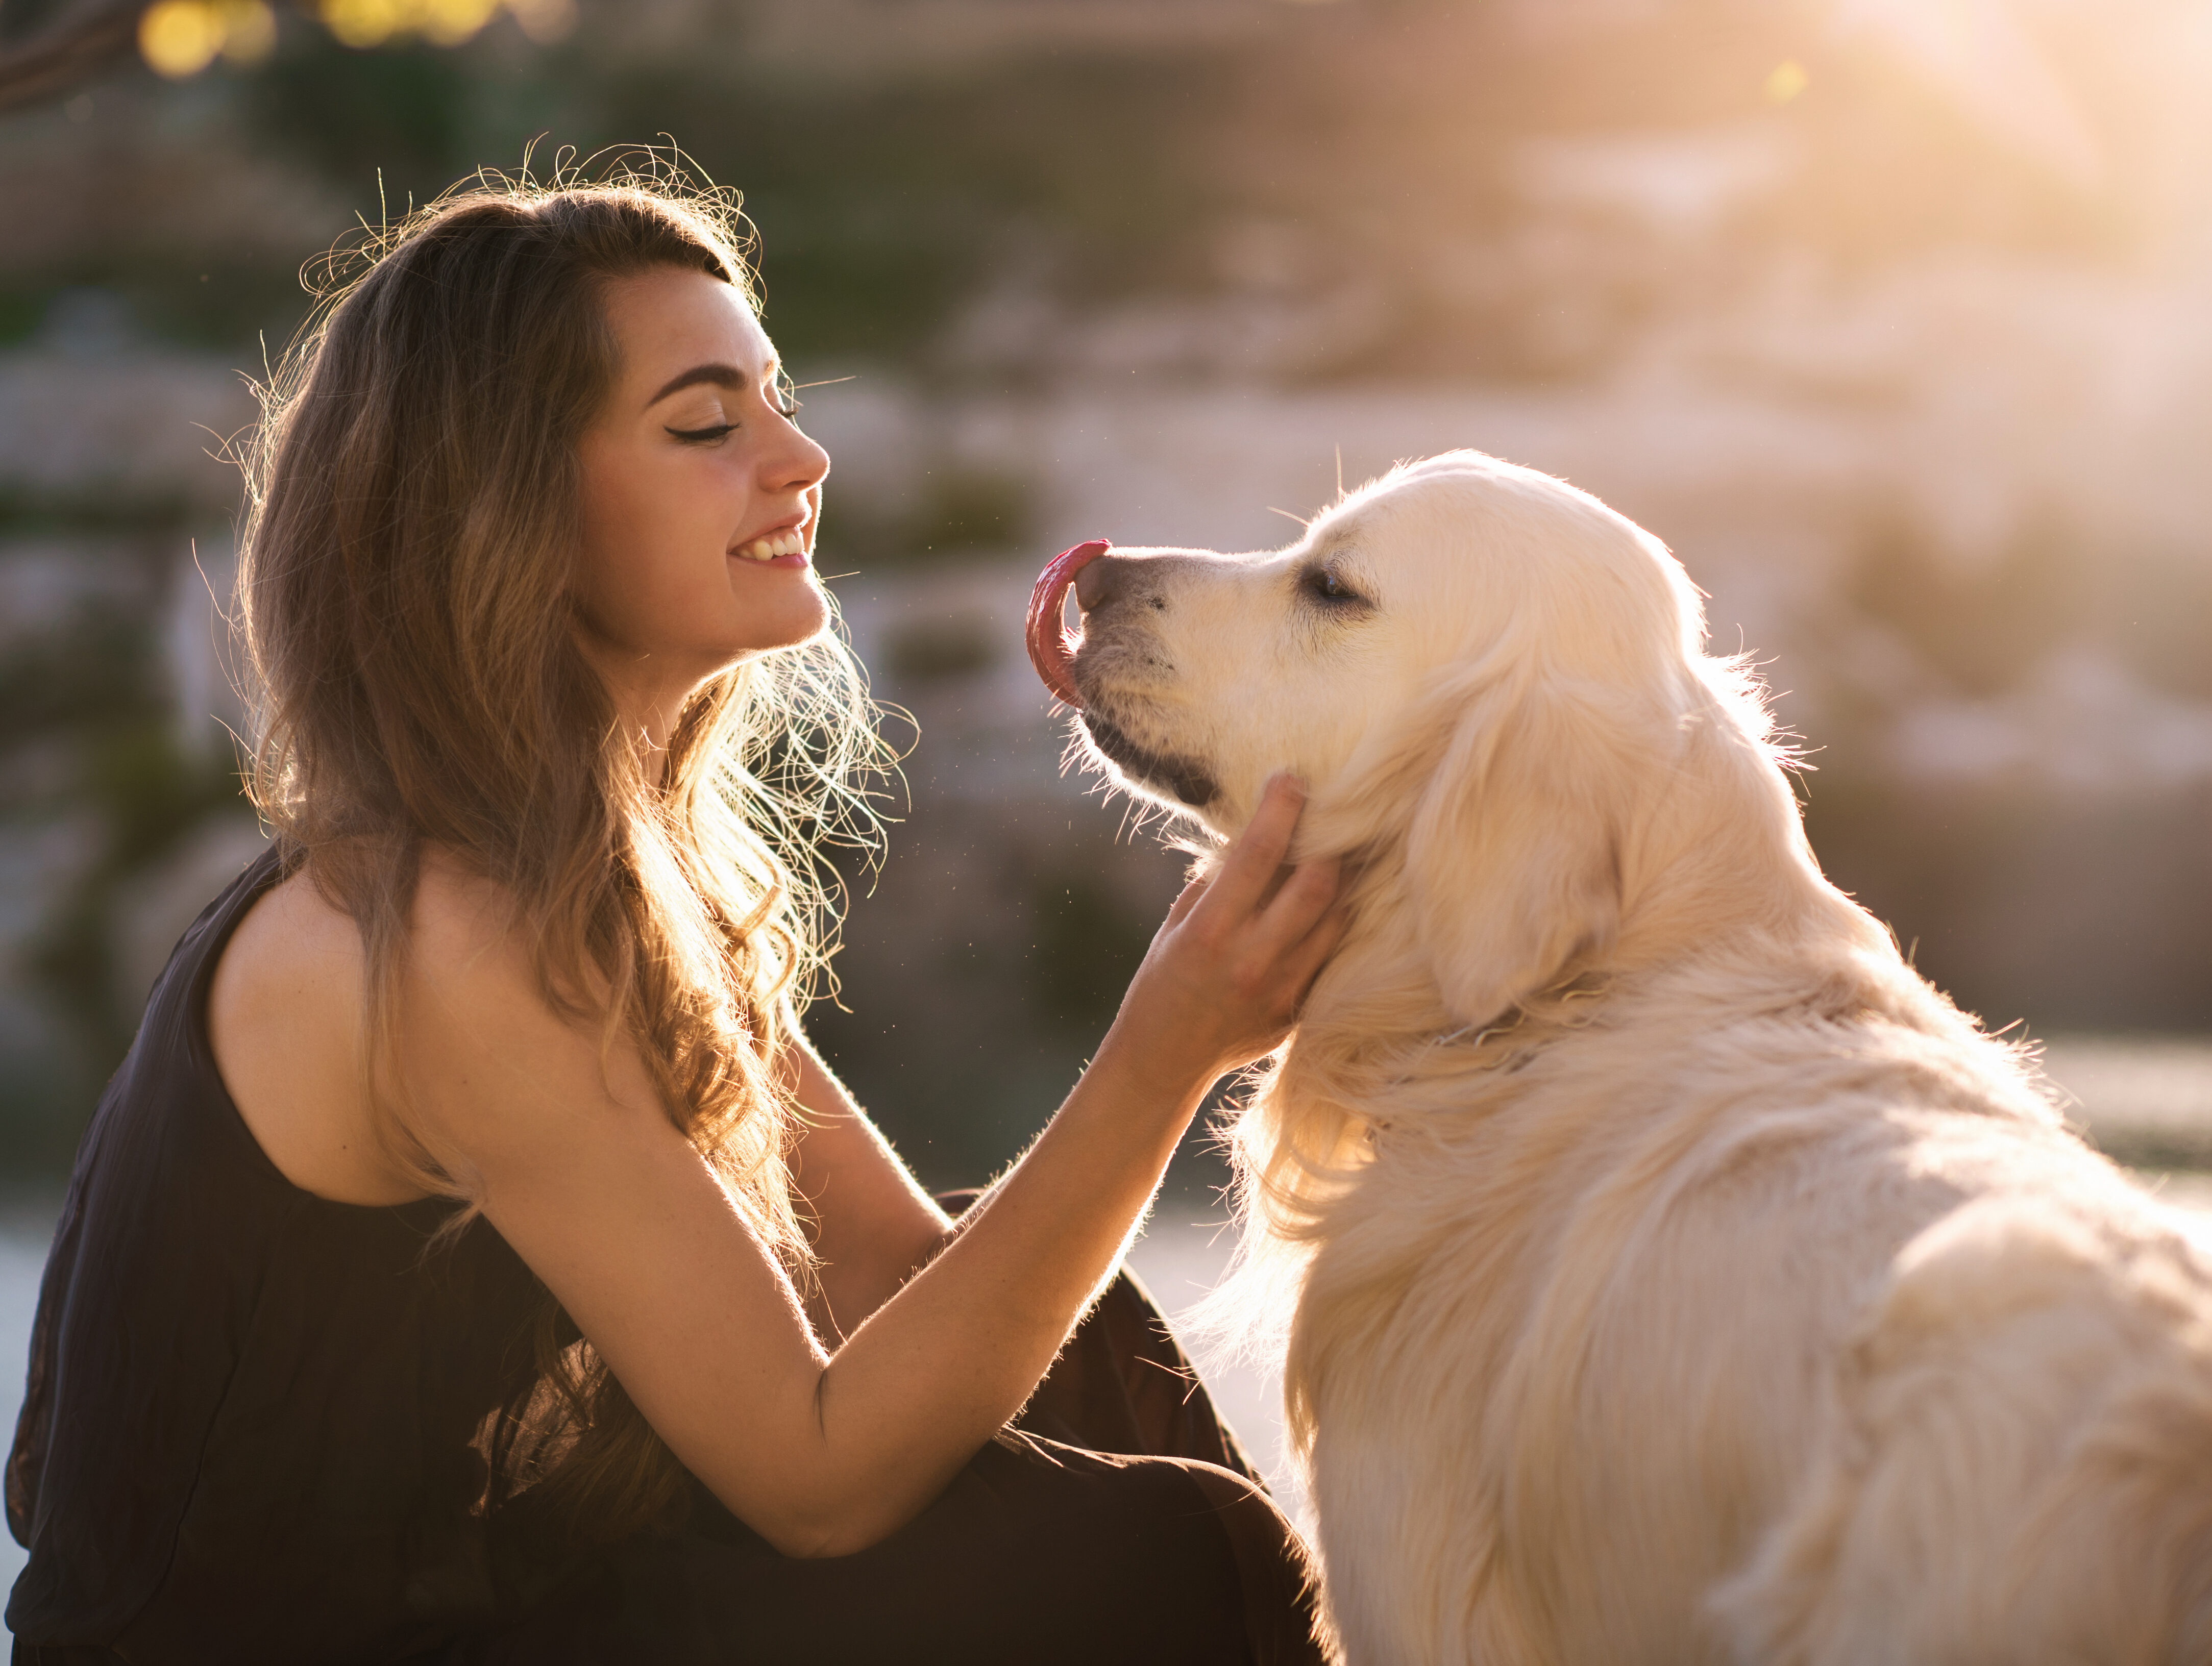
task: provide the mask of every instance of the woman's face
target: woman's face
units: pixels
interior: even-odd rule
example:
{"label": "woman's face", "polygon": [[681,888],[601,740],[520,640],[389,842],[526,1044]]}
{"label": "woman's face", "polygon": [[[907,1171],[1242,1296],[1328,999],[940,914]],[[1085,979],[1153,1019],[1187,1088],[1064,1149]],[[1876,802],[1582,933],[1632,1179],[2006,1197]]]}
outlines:
{"label": "woman's face", "polygon": [[673,265],[609,283],[604,308],[620,347],[619,370],[607,403],[581,439],[582,554],[575,585],[586,651],[622,701],[666,702],[750,654],[805,640],[823,627],[828,609],[811,560],[829,456],[793,423],[773,346],[732,285]]}

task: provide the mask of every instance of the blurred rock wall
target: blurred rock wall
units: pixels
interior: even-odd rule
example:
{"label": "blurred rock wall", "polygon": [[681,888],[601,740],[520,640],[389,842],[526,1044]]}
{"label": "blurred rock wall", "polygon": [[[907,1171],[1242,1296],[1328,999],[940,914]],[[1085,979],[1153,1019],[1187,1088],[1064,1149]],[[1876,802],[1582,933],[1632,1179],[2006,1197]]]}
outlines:
{"label": "blurred rock wall", "polygon": [[2212,1026],[2212,198],[2204,84],[2212,34],[2184,0],[2062,0],[1955,8],[1800,0],[1337,0],[674,3],[585,5],[574,35],[546,47],[501,21],[464,47],[347,51],[289,13],[270,63],[172,86],[129,70],[0,125],[0,1160],[55,1162],[125,1040],[167,943],[258,838],[237,797],[219,619],[238,498],[225,447],[254,415],[246,388],[301,318],[299,264],[365,217],[430,197],[477,165],[672,133],[713,176],[744,189],[761,233],[768,316],[836,463],[821,558],[881,693],[919,719],[907,809],[880,876],[855,875],[842,1011],[817,1014],[823,1042],[933,1180],[971,1179],[1015,1149],[1079,1069],[1176,882],[1178,861],[1060,766],[1061,740],[1019,651],[1021,603],[1042,560],[1079,538],[1255,548],[1393,460],[1470,445],[1571,478],[1654,529],[1709,592],[1715,646],[1758,657],[1808,753],[1808,817],[1821,857],[1965,1003],[2036,1027],[2193,1031]]}

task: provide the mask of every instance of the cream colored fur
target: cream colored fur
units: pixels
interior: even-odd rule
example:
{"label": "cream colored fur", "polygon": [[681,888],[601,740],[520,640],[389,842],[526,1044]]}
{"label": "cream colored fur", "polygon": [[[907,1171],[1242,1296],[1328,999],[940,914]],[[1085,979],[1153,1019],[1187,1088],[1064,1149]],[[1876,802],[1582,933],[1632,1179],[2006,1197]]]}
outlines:
{"label": "cream colored fur", "polygon": [[[1814,865],[1758,693],[1739,667],[1706,656],[1696,592],[1656,539],[1553,479],[1462,451],[1400,470],[1349,498],[1288,550],[1255,556],[1139,551],[1087,623],[1075,670],[1086,706],[1141,748],[1200,765],[1220,790],[1201,815],[1218,835],[1241,827],[1268,772],[1294,767],[1312,787],[1302,846],[1351,859],[1352,924],[1295,1038],[1235,1125],[1245,1233],[1229,1302],[1286,1345],[1286,1402],[1316,1505],[1328,1614],[1354,1666],[1663,1663],[2212,1663],[2212,1264],[2191,1222],[2136,1188],[2064,1127],[2029,1062],[1950,1006]],[[1123,778],[1158,794],[1140,759]]]}

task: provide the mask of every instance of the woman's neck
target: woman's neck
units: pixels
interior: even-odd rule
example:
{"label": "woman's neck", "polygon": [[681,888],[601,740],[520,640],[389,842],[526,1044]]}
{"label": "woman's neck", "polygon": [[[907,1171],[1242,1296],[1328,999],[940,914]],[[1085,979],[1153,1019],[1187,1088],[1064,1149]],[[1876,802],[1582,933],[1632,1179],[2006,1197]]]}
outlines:
{"label": "woman's neck", "polygon": [[585,637],[580,643],[584,656],[600,679],[615,708],[618,728],[636,750],[641,769],[648,782],[657,786],[665,780],[671,740],[699,680],[669,677],[662,662],[619,652]]}

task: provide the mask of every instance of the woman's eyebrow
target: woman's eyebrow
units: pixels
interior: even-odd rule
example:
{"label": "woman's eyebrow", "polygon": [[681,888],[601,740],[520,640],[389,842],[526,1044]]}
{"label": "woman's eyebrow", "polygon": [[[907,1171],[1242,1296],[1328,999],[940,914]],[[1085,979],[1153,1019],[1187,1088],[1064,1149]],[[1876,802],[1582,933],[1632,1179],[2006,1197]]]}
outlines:
{"label": "woman's eyebrow", "polygon": [[[697,365],[677,375],[654,393],[647,402],[647,409],[678,391],[696,385],[708,384],[733,389],[742,389],[753,385],[754,378],[738,367],[729,364],[715,362]],[[777,367],[775,361],[770,361],[762,373],[763,378],[773,375]]]}

